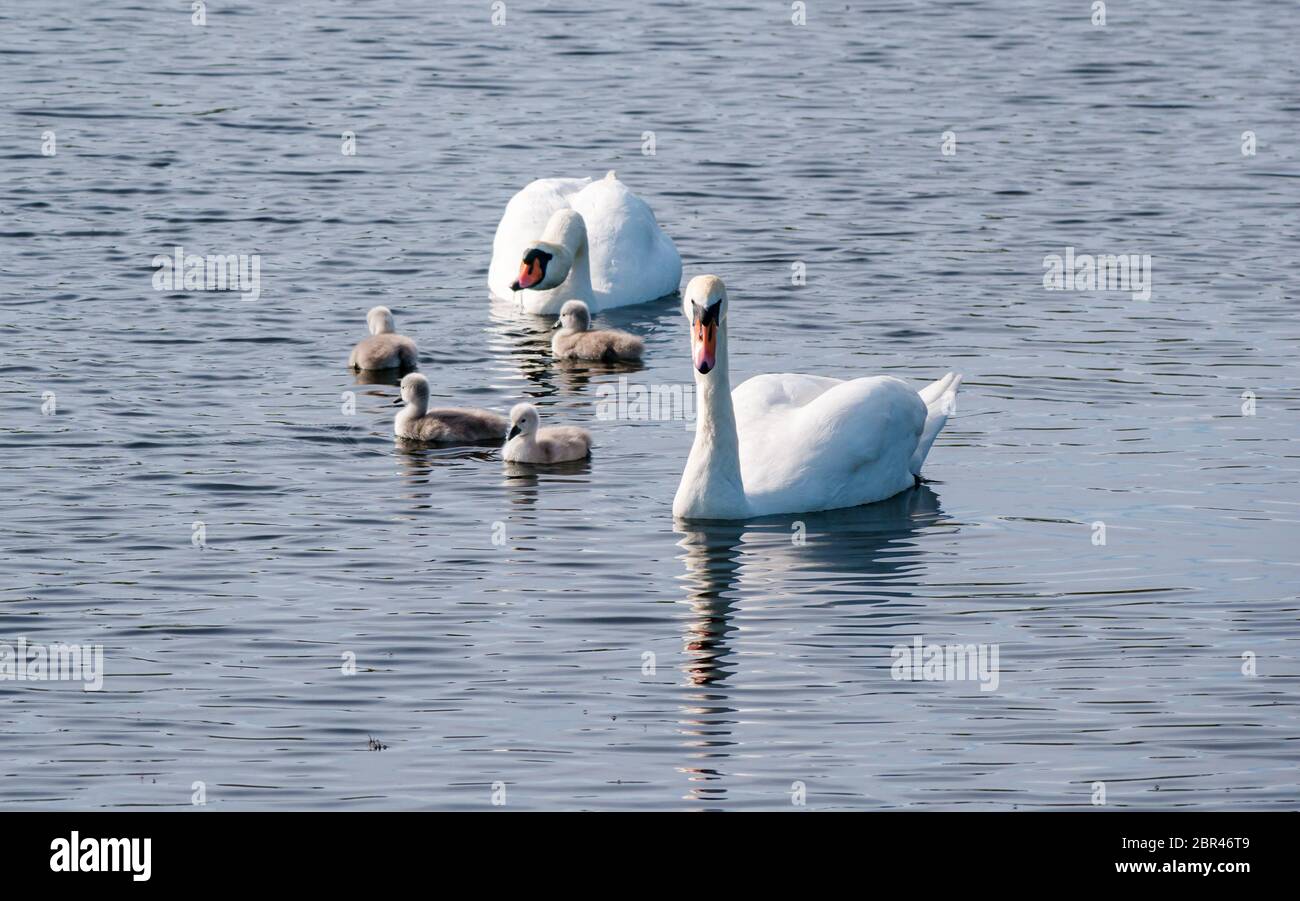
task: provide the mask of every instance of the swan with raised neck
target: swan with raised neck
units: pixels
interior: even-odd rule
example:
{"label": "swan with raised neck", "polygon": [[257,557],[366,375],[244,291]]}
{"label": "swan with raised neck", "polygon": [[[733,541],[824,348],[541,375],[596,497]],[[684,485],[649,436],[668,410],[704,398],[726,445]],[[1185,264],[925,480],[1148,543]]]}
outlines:
{"label": "swan with raised neck", "polygon": [[727,291],[720,277],[703,275],[692,279],[683,295],[683,313],[691,323],[692,364],[696,390],[697,420],[694,440],[673,505],[674,516],[681,518],[720,519],[741,519],[751,514],[742,477],[736,421],[731,392],[726,324],[727,312]]}
{"label": "swan with raised neck", "polygon": [[754,376],[732,391],[729,377],[728,294],[720,278],[700,275],[690,281],[683,298],[683,312],[690,324],[697,415],[695,437],[673,504],[674,515],[682,519],[734,520],[777,514],[818,511],[875,503],[915,486],[930,448],[951,413],[961,376],[953,372],[919,390],[892,375],[844,379],[793,373],[771,373]]}

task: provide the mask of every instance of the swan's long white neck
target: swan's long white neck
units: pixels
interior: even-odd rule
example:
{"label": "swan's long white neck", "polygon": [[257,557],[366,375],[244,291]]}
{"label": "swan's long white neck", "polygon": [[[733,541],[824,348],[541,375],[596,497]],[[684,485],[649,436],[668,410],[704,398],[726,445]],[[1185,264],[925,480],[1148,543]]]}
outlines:
{"label": "swan's long white neck", "polygon": [[564,282],[552,290],[531,292],[527,305],[530,312],[545,315],[557,315],[568,300],[581,300],[594,310],[595,302],[591,277],[588,240],[584,220],[576,214],[552,217],[542,235],[541,241],[564,247],[573,256],[570,271]]}
{"label": "swan's long white neck", "polygon": [[570,274],[564,283],[556,290],[563,295],[558,302],[562,308],[563,303],[574,299],[581,300],[590,306],[594,304],[594,295],[592,286],[588,246],[585,233],[579,246],[574,252],[574,261]]}
{"label": "swan's long white neck", "polygon": [[697,418],[694,442],[673,504],[674,516],[687,519],[740,519],[749,515],[750,509],[745,493],[740,464],[738,437],[729,377],[729,363],[726,328],[724,322],[719,325],[716,345],[715,366],[707,375],[694,370]]}

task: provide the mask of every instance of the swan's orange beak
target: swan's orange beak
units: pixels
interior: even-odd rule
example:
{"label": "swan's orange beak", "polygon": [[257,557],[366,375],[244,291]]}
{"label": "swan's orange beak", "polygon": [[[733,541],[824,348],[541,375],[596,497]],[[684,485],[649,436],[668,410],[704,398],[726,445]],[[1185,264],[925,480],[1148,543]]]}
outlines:
{"label": "swan's orange beak", "polygon": [[518,278],[512,286],[512,290],[516,290],[527,289],[541,281],[543,270],[536,260],[522,262]]}
{"label": "swan's orange beak", "polygon": [[694,367],[702,374],[707,374],[716,366],[716,346],[718,326],[717,318],[720,307],[715,305],[702,310],[695,308],[692,324],[692,346]]}
{"label": "swan's orange beak", "polygon": [[511,286],[512,290],[516,291],[530,288],[542,281],[545,275],[546,265],[552,256],[533,247],[526,253],[522,261],[518,278]]}

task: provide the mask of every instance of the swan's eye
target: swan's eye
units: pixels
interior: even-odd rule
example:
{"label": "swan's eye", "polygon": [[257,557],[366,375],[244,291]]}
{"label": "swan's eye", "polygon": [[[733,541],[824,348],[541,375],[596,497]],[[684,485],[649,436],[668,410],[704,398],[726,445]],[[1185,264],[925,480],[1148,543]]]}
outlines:
{"label": "swan's eye", "polygon": [[719,315],[721,311],[721,303],[701,308],[695,304],[695,319],[702,325],[716,326],[719,320]]}

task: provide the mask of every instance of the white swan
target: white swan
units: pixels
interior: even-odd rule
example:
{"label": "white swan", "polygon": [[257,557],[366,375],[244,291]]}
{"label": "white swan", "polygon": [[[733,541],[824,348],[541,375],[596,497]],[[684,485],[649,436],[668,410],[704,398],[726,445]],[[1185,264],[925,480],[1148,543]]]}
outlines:
{"label": "white swan", "polygon": [[692,279],[683,296],[683,311],[690,322],[697,416],[695,439],[673,504],[673,514],[680,519],[741,519],[772,514],[818,511],[860,505],[886,499],[914,485],[931,445],[949,416],[961,376],[951,373],[918,392],[902,380],[887,376],[846,380],[798,374],[767,374],[748,379],[732,393],[729,380],[727,334],[727,291],[717,276],[705,275]]}
{"label": "white swan", "polygon": [[611,308],[652,300],[678,291],[683,265],[672,240],[661,230],[649,206],[626,187],[611,170],[602,180],[563,178],[538,179],[525,187],[510,200],[495,233],[488,285],[494,295],[508,300],[521,290],[523,308],[534,314],[557,315],[567,300],[583,300],[593,313]]}

